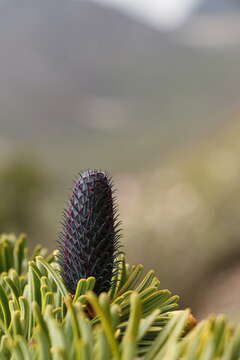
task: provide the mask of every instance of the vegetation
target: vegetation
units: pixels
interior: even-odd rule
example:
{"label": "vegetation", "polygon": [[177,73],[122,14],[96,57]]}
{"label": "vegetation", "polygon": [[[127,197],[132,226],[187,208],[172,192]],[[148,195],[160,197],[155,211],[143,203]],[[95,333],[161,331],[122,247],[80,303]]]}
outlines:
{"label": "vegetation", "polygon": [[17,238],[13,235],[1,235],[0,240],[0,342],[0,358],[4,360],[53,359],[142,359],[146,360],[157,359],[182,360],[199,359],[218,359],[230,360],[239,359],[240,349],[240,326],[233,327],[224,316],[211,317],[195,326],[195,320],[189,310],[177,310],[179,297],[171,295],[170,291],[158,288],[160,283],[152,270],[143,276],[143,265],[131,266],[126,263],[123,255],[119,266],[116,283],[114,282],[108,293],[101,293],[98,297],[93,291],[95,281],[93,277],[79,280],[74,296],[69,294],[59,273],[59,266],[56,261],[57,251],[47,255],[47,250],[38,245],[30,256],[26,244],[26,238],[23,234]]}
{"label": "vegetation", "polygon": [[46,189],[50,187],[46,173],[39,163],[39,159],[20,152],[20,154],[11,157],[10,160],[0,166],[0,194],[1,198],[0,207],[0,226],[1,232],[11,231],[12,232],[21,232],[23,229],[37,239],[40,233],[37,230],[40,221],[44,223],[42,212],[42,198],[46,197]]}

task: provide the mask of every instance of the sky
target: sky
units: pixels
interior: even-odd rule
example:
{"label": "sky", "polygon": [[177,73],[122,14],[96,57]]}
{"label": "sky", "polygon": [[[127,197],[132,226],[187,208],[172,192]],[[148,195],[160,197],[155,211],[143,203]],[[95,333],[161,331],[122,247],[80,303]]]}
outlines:
{"label": "sky", "polygon": [[139,18],[144,21],[153,25],[154,26],[164,28],[173,28],[183,23],[189,14],[191,10],[198,0],[95,0],[93,1],[108,5],[113,6],[121,10]]}

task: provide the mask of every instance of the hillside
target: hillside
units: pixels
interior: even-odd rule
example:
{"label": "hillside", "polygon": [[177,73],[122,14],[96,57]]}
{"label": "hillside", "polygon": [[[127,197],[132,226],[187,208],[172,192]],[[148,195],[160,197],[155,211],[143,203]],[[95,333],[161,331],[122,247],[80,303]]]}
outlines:
{"label": "hillside", "polygon": [[[4,131],[4,125],[10,134],[16,130],[18,135],[22,133],[26,134],[25,126],[28,125],[27,132],[35,131],[43,122],[45,130],[55,133],[55,125],[59,126],[60,131],[75,125],[80,121],[80,125],[84,125],[86,114],[83,109],[86,98],[102,96],[126,96],[124,84],[119,84],[118,75],[123,83],[126,76],[125,70],[135,64],[138,58],[144,57],[148,52],[152,56],[166,43],[160,33],[111,9],[106,9],[87,1],[72,1],[46,0],[39,2],[25,0],[21,6],[14,0],[0,3],[0,37],[1,55],[0,76],[1,130]],[[135,93],[130,88],[129,93]],[[20,121],[24,126],[19,126]]]}
{"label": "hillside", "polygon": [[240,4],[239,0],[202,0],[196,8],[196,13],[201,14],[211,14],[230,13],[239,12],[240,10]]}
{"label": "hillside", "polygon": [[[138,168],[143,158],[150,159],[154,163],[178,146],[199,137],[204,136],[213,128],[226,120],[237,110],[238,96],[240,89],[238,56],[239,52],[237,48],[220,52],[192,50],[179,44],[176,33],[162,33],[115,10],[102,7],[88,1],[44,0],[40,2],[25,0],[20,4],[15,0],[0,2],[0,100],[1,112],[0,127],[1,141],[19,143],[25,146],[29,144],[48,153],[46,159],[59,166],[56,154],[62,160],[62,152],[67,159],[69,153],[74,153],[78,162],[82,164],[103,163],[103,166],[117,167],[121,164]],[[109,157],[113,148],[121,148],[124,143],[124,151],[114,153],[119,162],[114,162]]]}
{"label": "hillside", "polygon": [[213,51],[220,50],[224,55],[231,54],[234,50],[239,49],[240,41],[240,2],[237,0],[209,0],[211,1],[202,0],[198,4],[187,21],[178,32],[177,35],[178,41],[184,46],[201,49],[203,51],[207,49]]}

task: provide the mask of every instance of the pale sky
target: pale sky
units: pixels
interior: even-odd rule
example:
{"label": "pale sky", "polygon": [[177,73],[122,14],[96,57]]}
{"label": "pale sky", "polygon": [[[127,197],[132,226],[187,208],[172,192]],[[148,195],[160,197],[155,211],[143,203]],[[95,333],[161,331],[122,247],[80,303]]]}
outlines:
{"label": "pale sky", "polygon": [[160,27],[164,27],[169,28],[174,27],[182,23],[185,19],[195,4],[198,0],[95,0],[93,1],[108,5],[113,6],[129,13],[140,18],[145,21],[155,26]]}

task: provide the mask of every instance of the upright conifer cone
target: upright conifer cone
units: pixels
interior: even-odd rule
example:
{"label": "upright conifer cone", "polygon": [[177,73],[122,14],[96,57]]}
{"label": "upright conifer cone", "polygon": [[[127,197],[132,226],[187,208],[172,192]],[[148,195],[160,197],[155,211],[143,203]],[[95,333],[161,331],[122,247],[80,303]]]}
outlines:
{"label": "upright conifer cone", "polygon": [[104,172],[95,170],[89,170],[82,173],[76,182],[74,186],[72,195],[69,201],[68,208],[64,210],[63,221],[63,228],[59,238],[59,262],[61,269],[61,274],[68,290],[74,295],[79,279],[93,276],[97,279],[94,291],[98,294],[103,291],[108,291],[110,287],[112,278],[116,264],[116,258],[119,252],[119,226],[117,210],[113,196],[113,188],[112,181]]}

